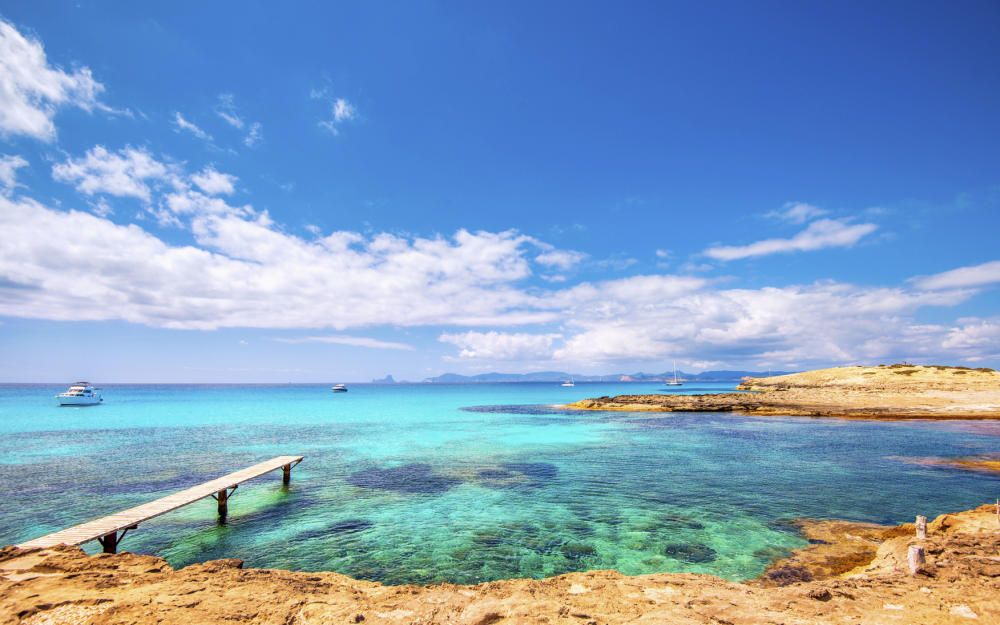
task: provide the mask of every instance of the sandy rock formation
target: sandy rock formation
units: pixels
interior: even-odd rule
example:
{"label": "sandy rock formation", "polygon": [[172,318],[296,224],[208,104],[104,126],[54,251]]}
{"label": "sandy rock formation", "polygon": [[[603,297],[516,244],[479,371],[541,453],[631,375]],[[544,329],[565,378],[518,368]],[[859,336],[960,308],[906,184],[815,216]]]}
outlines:
{"label": "sandy rock formation", "polygon": [[747,392],[706,395],[626,395],[584,400],[567,405],[571,408],[590,410],[670,412],[679,411],[729,411],[761,415],[810,416],[887,419],[1000,419],[1000,373],[991,369],[973,369],[960,367],[923,366],[898,364],[878,367],[842,367],[764,378],[746,378],[738,388]]}
{"label": "sandy rock formation", "polygon": [[128,554],[88,556],[76,548],[26,551],[10,547],[0,550],[0,624],[130,624],[269,623],[290,625],[315,623],[442,624],[545,623],[583,625],[630,623],[714,624],[925,623],[1000,623],[1000,529],[993,505],[939,518],[930,524],[928,538],[920,542],[928,555],[925,568],[915,576],[908,574],[906,549],[917,542],[911,525],[892,528],[827,521],[804,525],[807,534],[825,539],[775,566],[770,572],[794,565],[807,571],[811,582],[765,575],[762,580],[741,585],[705,575],[661,574],[630,577],[609,570],[577,573],[541,580],[505,580],[476,585],[390,586],[355,580],[338,574],[243,569],[240,560],[218,560],[174,570],[158,557]]}

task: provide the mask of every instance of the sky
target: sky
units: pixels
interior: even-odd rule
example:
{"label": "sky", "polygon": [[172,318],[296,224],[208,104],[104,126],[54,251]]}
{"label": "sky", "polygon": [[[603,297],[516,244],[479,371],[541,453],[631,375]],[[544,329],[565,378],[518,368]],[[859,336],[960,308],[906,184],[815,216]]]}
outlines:
{"label": "sky", "polygon": [[7,0],[0,13],[0,381],[199,382],[361,382],[388,374],[411,381],[450,372],[559,370],[580,373],[728,369],[767,370],[898,361],[1000,367],[1000,6],[995,2],[486,2],[176,2],[165,4],[81,1],[72,5]]}

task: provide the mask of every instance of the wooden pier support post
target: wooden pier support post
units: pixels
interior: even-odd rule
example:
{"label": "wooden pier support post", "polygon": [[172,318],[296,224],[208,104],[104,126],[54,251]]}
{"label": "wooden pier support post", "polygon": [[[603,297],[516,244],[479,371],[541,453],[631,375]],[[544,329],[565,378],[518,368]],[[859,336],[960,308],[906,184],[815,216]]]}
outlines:
{"label": "wooden pier support post", "polygon": [[119,540],[118,532],[116,531],[98,538],[98,540],[102,547],[103,553],[114,554],[117,552],[117,547]]}
{"label": "wooden pier support post", "polygon": [[283,475],[282,480],[284,485],[289,485],[290,481],[291,472],[292,464],[287,464],[282,466]]}
{"label": "wooden pier support post", "polygon": [[925,562],[925,554],[923,546],[911,545],[908,550],[908,562],[910,573],[911,575],[915,575],[922,569]]}
{"label": "wooden pier support post", "polygon": [[927,539],[927,520],[926,516],[916,516],[916,539]]}
{"label": "wooden pier support post", "polygon": [[225,488],[217,492],[216,498],[218,503],[218,507],[219,523],[225,523],[228,511],[228,503],[229,489]]}

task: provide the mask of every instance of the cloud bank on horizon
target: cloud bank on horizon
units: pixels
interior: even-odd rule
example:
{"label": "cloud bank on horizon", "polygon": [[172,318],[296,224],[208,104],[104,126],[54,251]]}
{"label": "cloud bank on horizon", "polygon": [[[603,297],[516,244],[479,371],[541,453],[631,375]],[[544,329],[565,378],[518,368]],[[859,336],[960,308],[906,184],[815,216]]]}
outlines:
{"label": "cloud bank on horizon", "polygon": [[[882,225],[859,214],[834,216],[829,208],[792,202],[763,216],[798,229],[793,235],[709,244],[674,269],[598,279],[579,277],[586,264],[605,262],[586,251],[561,246],[537,234],[511,229],[494,231],[472,228],[424,235],[398,232],[307,229],[301,234],[285,223],[281,207],[259,208],[248,198],[254,184],[209,162],[196,163],[156,153],[140,134],[130,143],[96,144],[79,154],[61,153],[48,163],[15,154],[0,155],[0,316],[66,322],[119,321],[156,328],[207,331],[237,327],[300,333],[273,339],[279,343],[335,345],[411,353],[414,344],[363,335],[379,328],[420,329],[446,351],[440,366],[606,368],[620,362],[679,360],[694,366],[803,366],[892,360],[898,358],[975,362],[1000,360],[1000,316],[947,316],[949,310],[1000,284],[1000,259],[957,268],[942,260],[939,274],[914,276],[896,285],[865,284],[817,277],[809,282],[738,286],[731,275],[706,275],[695,267],[730,270],[735,264],[771,256],[802,257],[825,250],[846,253],[858,245],[876,245]],[[97,115],[119,115],[118,110],[100,100],[106,88],[86,66],[65,70],[48,59],[42,42],[0,20],[0,135],[55,145],[59,112],[74,107]],[[327,114],[314,122],[321,131],[336,136],[361,115],[348,99],[318,90],[307,97],[326,102]],[[244,136],[246,148],[260,144],[262,124],[245,120],[229,93],[215,103],[214,115]],[[28,169],[76,192],[79,201],[66,207],[19,181]],[[175,109],[168,117],[174,129],[209,144],[213,135]],[[660,248],[646,252],[669,268],[672,254]],[[923,311],[932,311],[936,321],[920,321]]]}

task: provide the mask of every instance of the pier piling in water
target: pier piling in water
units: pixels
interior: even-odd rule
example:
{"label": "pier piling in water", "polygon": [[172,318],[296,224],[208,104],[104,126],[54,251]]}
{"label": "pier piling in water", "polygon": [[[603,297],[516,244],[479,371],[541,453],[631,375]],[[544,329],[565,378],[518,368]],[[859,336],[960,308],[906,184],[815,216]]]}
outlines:
{"label": "pier piling in water", "polygon": [[210,496],[217,500],[219,521],[225,523],[228,510],[228,500],[241,483],[281,467],[283,484],[289,484],[291,469],[303,460],[303,456],[280,456],[239,471],[127,510],[72,527],[17,545],[22,548],[47,548],[62,544],[78,545],[94,540],[99,541],[105,553],[116,553],[118,545],[127,532],[137,528],[138,524]]}

